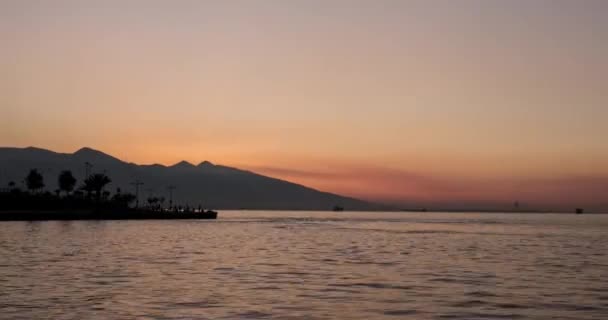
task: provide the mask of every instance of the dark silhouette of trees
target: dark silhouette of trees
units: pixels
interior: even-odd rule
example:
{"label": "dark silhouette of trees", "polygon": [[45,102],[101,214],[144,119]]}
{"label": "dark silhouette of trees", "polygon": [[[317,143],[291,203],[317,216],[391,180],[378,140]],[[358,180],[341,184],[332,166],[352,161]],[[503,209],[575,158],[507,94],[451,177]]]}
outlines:
{"label": "dark silhouette of trees", "polygon": [[112,201],[122,207],[127,207],[136,199],[135,195],[128,193],[117,193],[112,197]]}
{"label": "dark silhouette of trees", "polygon": [[[119,187],[114,195],[104,189],[112,180],[104,174],[92,174],[83,183],[82,187],[75,190],[76,180],[70,171],[62,171],[58,177],[59,189],[44,191],[45,186],[42,174],[36,169],[31,169],[23,181],[27,186],[28,190],[21,190],[16,187],[16,182],[8,182],[9,189],[0,188],[0,221],[7,220],[34,220],[41,219],[45,220],[56,218],[60,220],[69,219],[89,219],[112,218],[116,219],[167,218],[184,218],[185,213],[195,214],[186,206],[181,215],[172,217],[163,215],[168,212],[163,206],[165,201],[164,197],[151,196],[147,199],[149,207],[142,209],[130,206],[138,199],[135,194],[121,192]],[[90,196],[86,198],[83,190],[88,191]],[[194,218],[201,218],[201,215],[190,215]],[[199,207],[199,214],[204,213]],[[63,192],[70,196],[63,196]],[[202,218],[212,218],[210,216]]]}
{"label": "dark silhouette of trees", "polygon": [[26,184],[28,189],[32,191],[38,191],[42,189],[45,186],[43,176],[39,173],[37,169],[31,169],[29,173],[26,177]]}
{"label": "dark silhouette of trees", "polygon": [[9,181],[8,185],[8,189],[6,189],[10,192],[14,192],[18,191],[18,189],[15,182],[13,181]]}
{"label": "dark silhouette of trees", "polygon": [[[105,186],[111,182],[110,178],[104,174],[93,174],[84,183],[83,187],[74,191],[76,180],[70,171],[62,171],[58,179],[60,187],[52,191],[44,191],[44,182],[42,174],[36,169],[31,169],[23,181],[29,190],[23,191],[16,187],[16,182],[8,182],[9,189],[0,188],[0,215],[3,210],[34,211],[48,211],[71,212],[76,210],[85,211],[90,210],[94,211],[98,210],[110,212],[126,212],[120,210],[130,210],[130,205],[135,199],[135,195],[128,193],[121,193],[119,189],[113,197],[109,191],[104,190]],[[85,197],[83,190],[89,190],[90,195],[97,197]],[[71,196],[62,196],[64,191]]]}
{"label": "dark silhouette of trees", "polygon": [[68,170],[63,170],[60,174],[58,178],[59,187],[61,191],[65,191],[66,195],[70,194],[73,190],[76,184],[76,180],[72,174],[72,172]]}
{"label": "dark silhouette of trees", "polygon": [[84,196],[85,191],[86,193],[86,198],[91,198],[92,193],[94,192],[93,185],[89,183],[85,180],[83,185],[81,186],[79,191],[75,192],[75,195],[77,192],[80,196]]}
{"label": "dark silhouette of trees", "polygon": [[147,201],[150,207],[154,207],[158,201],[158,198],[156,197],[149,197],[148,196]]}
{"label": "dark silhouette of trees", "polygon": [[84,182],[84,186],[83,189],[90,193],[95,192],[96,199],[99,201],[101,199],[102,191],[105,186],[111,182],[111,179],[104,174],[98,173],[89,176]]}

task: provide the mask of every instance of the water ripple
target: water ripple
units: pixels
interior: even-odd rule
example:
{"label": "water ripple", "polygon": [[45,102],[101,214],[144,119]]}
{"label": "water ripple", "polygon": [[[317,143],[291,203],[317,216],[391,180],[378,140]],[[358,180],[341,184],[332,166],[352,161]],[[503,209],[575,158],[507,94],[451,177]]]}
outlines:
{"label": "water ripple", "polygon": [[189,221],[126,221],[55,223],[0,223],[0,319],[132,319],[396,319],[400,318],[433,319],[608,319],[608,284],[604,281],[608,275],[608,216],[471,214],[440,214],[267,212],[222,212],[220,220],[213,222]]}

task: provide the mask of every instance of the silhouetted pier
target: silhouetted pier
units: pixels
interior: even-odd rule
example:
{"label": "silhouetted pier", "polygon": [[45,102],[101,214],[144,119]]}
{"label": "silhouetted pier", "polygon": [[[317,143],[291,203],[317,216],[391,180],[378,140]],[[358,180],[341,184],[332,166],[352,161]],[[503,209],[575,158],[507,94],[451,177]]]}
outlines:
{"label": "silhouetted pier", "polygon": [[158,210],[134,209],[112,210],[94,210],[32,210],[22,211],[18,210],[4,211],[0,211],[0,221],[33,221],[56,220],[168,220],[191,219],[217,219],[218,212],[210,210],[202,211],[180,211]]}

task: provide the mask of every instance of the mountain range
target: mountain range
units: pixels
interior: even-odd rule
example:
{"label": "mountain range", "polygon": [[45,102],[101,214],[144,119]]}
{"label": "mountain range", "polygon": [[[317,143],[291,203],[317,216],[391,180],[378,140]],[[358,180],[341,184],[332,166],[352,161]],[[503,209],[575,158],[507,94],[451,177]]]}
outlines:
{"label": "mountain range", "polygon": [[33,147],[22,148],[0,147],[0,186],[4,187],[11,181],[17,182],[17,186],[22,186],[24,178],[31,168],[35,168],[44,175],[46,190],[53,191],[57,188],[57,177],[62,170],[70,170],[78,181],[79,186],[87,172],[86,163],[91,163],[90,173],[104,173],[110,177],[112,181],[105,190],[113,192],[118,188],[135,193],[134,181],[138,180],[144,183],[139,189],[140,201],[144,201],[148,196],[162,196],[169,200],[169,186],[174,186],[173,195],[173,203],[194,206],[202,205],[207,208],[222,209],[291,210],[330,210],[337,205],[348,210],[379,210],[387,208],[381,205],[317,190],[286,181],[261,175],[253,172],[215,164],[205,160],[197,165],[182,161],[172,166],[156,165],[140,165],[126,162],[97,150],[89,148],[83,148],[73,153],[60,153]]}

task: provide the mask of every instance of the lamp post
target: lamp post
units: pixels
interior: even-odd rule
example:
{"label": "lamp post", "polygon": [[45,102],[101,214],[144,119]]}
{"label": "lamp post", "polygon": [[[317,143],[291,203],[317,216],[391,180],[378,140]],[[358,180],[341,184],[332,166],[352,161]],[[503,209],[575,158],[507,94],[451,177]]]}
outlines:
{"label": "lamp post", "polygon": [[88,162],[85,162],[85,180],[89,178],[91,170],[91,169],[93,166],[90,162],[86,161]]}
{"label": "lamp post", "polygon": [[173,206],[173,190],[177,189],[176,188],[175,186],[172,185],[167,187],[168,191],[169,189],[169,208],[172,208]]}
{"label": "lamp post", "polygon": [[135,186],[135,188],[136,204],[136,208],[140,207],[139,206],[139,186],[144,185],[142,184],[144,183],[139,180],[136,180],[130,184]]}

